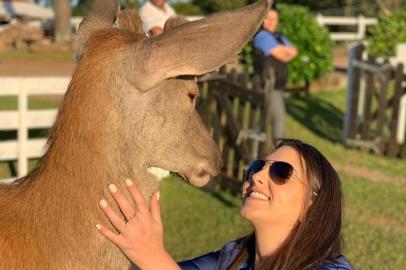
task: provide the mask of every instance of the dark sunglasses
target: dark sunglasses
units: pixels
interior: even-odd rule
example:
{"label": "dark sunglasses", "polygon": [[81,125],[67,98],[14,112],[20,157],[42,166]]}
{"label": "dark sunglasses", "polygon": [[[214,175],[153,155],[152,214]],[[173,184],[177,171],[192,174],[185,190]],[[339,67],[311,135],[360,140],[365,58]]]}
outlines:
{"label": "dark sunglasses", "polygon": [[[293,175],[294,169],[292,165],[288,163],[283,161],[267,160],[254,160],[248,165],[247,169],[244,173],[244,181],[252,181],[253,175],[262,170],[267,163],[271,163],[268,169],[268,175],[272,181],[276,184],[281,185],[286,183]],[[309,186],[303,181],[297,177],[293,177],[302,183],[307,187]],[[312,193],[317,196],[317,192]]]}

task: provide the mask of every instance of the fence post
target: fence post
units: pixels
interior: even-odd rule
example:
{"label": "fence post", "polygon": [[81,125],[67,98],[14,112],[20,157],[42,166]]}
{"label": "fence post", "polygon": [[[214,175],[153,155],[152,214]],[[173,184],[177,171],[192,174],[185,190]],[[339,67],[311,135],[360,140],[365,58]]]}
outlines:
{"label": "fence post", "polygon": [[359,15],[358,18],[358,38],[359,40],[363,40],[365,36],[366,28],[366,24],[365,17],[363,15]]}
{"label": "fence post", "polygon": [[403,90],[402,86],[403,80],[403,64],[398,64],[395,69],[395,77],[394,75],[395,83],[394,87],[395,91],[393,98],[392,111],[392,116],[390,120],[390,127],[389,125],[390,131],[387,152],[388,156],[395,157],[398,153],[399,147],[404,141],[399,134],[398,130],[402,133],[404,124],[402,121],[406,122],[406,119],[402,119],[402,102]]}
{"label": "fence post", "polygon": [[361,77],[361,73],[359,68],[357,68],[354,64],[355,61],[361,61],[364,49],[364,45],[360,44],[353,46],[350,50],[349,58],[348,79],[348,83],[346,103],[346,109],[344,123],[343,134],[344,142],[349,138],[354,139],[357,133],[357,114],[358,110],[357,107],[358,103]]}
{"label": "fence post", "polygon": [[18,136],[18,177],[22,177],[26,174],[28,170],[27,149],[28,131],[27,124],[28,97],[27,91],[22,83],[18,81],[18,106],[19,124],[17,138]]}
{"label": "fence post", "polygon": [[319,13],[316,15],[316,19],[317,23],[321,26],[324,26],[323,15]]}

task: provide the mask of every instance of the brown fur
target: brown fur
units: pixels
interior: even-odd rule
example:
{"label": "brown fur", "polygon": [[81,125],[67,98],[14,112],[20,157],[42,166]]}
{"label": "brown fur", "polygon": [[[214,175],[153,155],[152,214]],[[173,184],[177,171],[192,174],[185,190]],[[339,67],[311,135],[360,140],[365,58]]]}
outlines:
{"label": "brown fur", "polygon": [[[95,0],[91,10],[79,29],[75,46],[76,57],[79,61],[49,136],[47,153],[43,156],[34,171],[10,185],[0,185],[0,270],[43,269],[77,270],[86,269],[128,269],[130,263],[115,246],[104,239],[95,228],[95,224],[106,221],[98,206],[98,201],[103,195],[109,197],[105,187],[112,182],[122,183],[126,177],[135,179],[146,199],[157,186],[156,178],[147,171],[149,166],[159,167],[180,173],[195,185],[205,184],[209,175],[217,175],[221,165],[220,153],[194,108],[195,101],[190,98],[199,94],[197,86],[192,77],[172,78],[180,75],[199,74],[217,67],[232,57],[237,49],[242,47],[259,25],[267,7],[265,0],[233,15],[245,14],[244,18],[237,19],[239,26],[243,20],[247,26],[231,35],[238,41],[221,44],[222,49],[216,49],[211,40],[199,45],[210,50],[191,50],[199,40],[193,41],[193,28],[198,29],[201,23],[204,27],[196,37],[203,37],[205,32],[222,34],[221,17],[217,16],[198,23],[187,23],[169,30],[159,37],[148,39],[135,28],[123,23],[123,30],[107,26],[118,4],[107,0]],[[183,49],[181,59],[188,59],[185,63],[170,56],[170,49],[166,58],[160,58],[166,47],[173,50],[174,42],[178,42]],[[234,13],[226,13],[223,24],[228,24]],[[206,55],[211,55],[208,61],[198,62]]]}

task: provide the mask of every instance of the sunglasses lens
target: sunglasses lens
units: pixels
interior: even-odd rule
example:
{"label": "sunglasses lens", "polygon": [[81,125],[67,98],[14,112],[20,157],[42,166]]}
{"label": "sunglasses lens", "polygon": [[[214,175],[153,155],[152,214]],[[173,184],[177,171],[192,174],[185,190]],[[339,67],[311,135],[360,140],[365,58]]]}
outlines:
{"label": "sunglasses lens", "polygon": [[256,173],[260,171],[264,166],[265,165],[265,161],[263,160],[253,160],[249,165],[246,172],[244,180],[246,181],[250,181],[252,180],[252,176]]}
{"label": "sunglasses lens", "polygon": [[269,169],[269,175],[274,182],[278,184],[282,184],[286,183],[289,178],[291,177],[293,170],[293,169],[292,165],[286,162],[278,161],[272,163]]}

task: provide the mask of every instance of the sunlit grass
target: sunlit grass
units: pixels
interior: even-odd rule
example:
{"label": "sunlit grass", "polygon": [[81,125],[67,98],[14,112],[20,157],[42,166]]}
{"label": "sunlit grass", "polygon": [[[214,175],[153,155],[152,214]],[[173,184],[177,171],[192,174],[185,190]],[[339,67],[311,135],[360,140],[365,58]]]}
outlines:
{"label": "sunlit grass", "polygon": [[[345,199],[344,230],[345,255],[350,259],[356,269],[384,269],[403,270],[406,264],[406,211],[406,188],[404,184],[391,183],[391,177],[406,177],[406,161],[369,154],[346,148],[342,142],[342,119],[345,106],[345,92],[316,92],[309,97],[288,97],[287,102],[288,117],[287,122],[287,136],[301,139],[317,147],[331,160],[337,163],[366,169],[371,172],[378,172],[386,179],[376,179],[372,181],[367,177],[354,174],[344,170],[338,172],[342,180]],[[223,192],[198,189],[187,185],[172,176],[162,182],[162,205],[166,234],[166,244],[170,252],[177,259],[185,259],[220,248],[228,241],[238,238],[251,230],[250,225],[239,216],[240,199]],[[30,107],[55,106],[58,102],[54,100],[38,99],[31,102]],[[12,99],[0,99],[0,109],[15,109],[16,101]],[[8,164],[2,163],[0,167],[0,177],[9,176]],[[33,166],[34,162],[29,163]]]}

